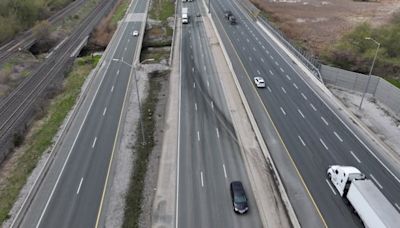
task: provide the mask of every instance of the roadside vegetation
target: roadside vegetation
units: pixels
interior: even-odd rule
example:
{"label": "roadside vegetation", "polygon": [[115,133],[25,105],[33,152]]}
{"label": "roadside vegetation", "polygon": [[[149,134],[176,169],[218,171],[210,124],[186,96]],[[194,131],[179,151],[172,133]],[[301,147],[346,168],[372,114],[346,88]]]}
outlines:
{"label": "roadside vegetation", "polygon": [[6,161],[7,170],[2,170],[0,181],[0,223],[3,223],[9,216],[9,212],[17,198],[21,189],[25,184],[29,176],[44,152],[51,146],[54,137],[68,113],[74,105],[83,84],[88,74],[96,65],[101,56],[85,56],[76,60],[70,72],[64,82],[62,91],[53,99],[47,109],[47,111],[41,119],[36,121],[30,131],[21,148],[17,148],[16,156],[12,158],[12,161]]}
{"label": "roadside vegetation", "polygon": [[400,41],[400,12],[393,15],[393,17],[389,24],[376,28],[371,27],[369,24],[365,23],[357,27],[352,31],[343,36],[342,39],[325,52],[325,53],[322,57],[322,61],[327,64],[352,71],[368,74],[378,45],[371,40],[365,39],[367,36],[372,38],[381,44],[372,74],[383,77],[393,84],[399,87],[400,81]]}
{"label": "roadside vegetation", "polygon": [[143,43],[143,47],[141,57],[141,61],[146,61],[146,63],[158,63],[162,61],[166,61],[169,57],[172,40],[173,32],[173,18],[175,10],[175,6],[174,1],[170,0],[154,0],[151,4],[148,16],[149,18],[148,24]]}
{"label": "roadside vegetation", "polygon": [[0,43],[10,39],[16,34],[32,26],[37,22],[46,19],[57,11],[73,1],[74,0],[0,0]]}

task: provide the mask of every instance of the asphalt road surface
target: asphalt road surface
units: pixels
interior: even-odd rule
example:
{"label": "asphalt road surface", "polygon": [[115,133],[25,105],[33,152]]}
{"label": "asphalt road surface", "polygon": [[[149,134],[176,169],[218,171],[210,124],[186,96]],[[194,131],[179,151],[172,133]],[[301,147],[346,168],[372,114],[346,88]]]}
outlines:
{"label": "asphalt road surface", "polygon": [[[200,9],[201,1],[182,3],[183,7],[189,7],[190,23],[182,25],[182,35],[181,70],[180,117],[178,163],[178,181],[176,227],[262,227],[261,222],[255,201],[240,152],[232,122],[216,71],[213,58],[206,35],[202,17],[194,16],[201,12],[204,17],[205,11]],[[229,183],[234,180],[240,180],[244,185],[249,201],[249,212],[244,215],[238,215],[234,213],[229,189]]]}
{"label": "asphalt road surface", "polygon": [[[119,127],[119,122],[126,93],[130,79],[131,67],[127,64],[132,64],[139,44],[138,37],[131,36],[134,30],[141,31],[144,25],[143,14],[146,10],[147,2],[140,0],[134,2],[129,10],[130,13],[117,32],[117,38],[111,43],[102,66],[94,78],[94,84],[98,83],[98,87],[88,93],[88,97],[93,96],[93,99],[87,99],[79,110],[76,120],[67,133],[63,142],[58,151],[53,163],[30,206],[21,223],[21,227],[94,227],[102,224],[103,219],[100,214],[104,197],[105,185],[108,174],[108,169],[112,156]],[[127,63],[114,61],[111,59],[119,59]]]}
{"label": "asphalt road surface", "polygon": [[[234,49],[228,51],[239,81],[265,139],[269,130],[263,127],[266,113],[270,116],[291,158],[309,190],[309,194],[320,214],[320,225],[326,225],[330,227],[358,227],[362,226],[359,220],[335,191],[326,178],[326,170],[331,164],[349,165],[357,167],[375,182],[375,183],[394,206],[400,211],[400,185],[398,174],[380,159],[377,152],[371,149],[363,142],[353,135],[351,131],[302,79],[295,65],[260,29],[240,8],[236,1],[220,0],[211,1],[213,8],[212,15],[223,38],[223,42]],[[304,216],[301,210],[302,206],[293,204],[302,226],[319,226],[308,223],[309,218]],[[223,15],[224,10],[231,10],[237,19],[237,25],[229,25]],[[263,89],[256,89],[252,78],[257,76],[261,76],[265,79],[267,87]],[[297,196],[289,193],[289,197],[295,202]],[[278,156],[275,151],[271,151],[273,158]],[[278,165],[280,171],[285,168]]]}

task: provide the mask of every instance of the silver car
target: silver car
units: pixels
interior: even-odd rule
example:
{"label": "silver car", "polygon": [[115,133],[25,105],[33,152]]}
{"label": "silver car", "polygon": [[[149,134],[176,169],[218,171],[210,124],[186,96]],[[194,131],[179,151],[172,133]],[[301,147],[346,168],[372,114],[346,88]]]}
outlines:
{"label": "silver car", "polygon": [[259,88],[265,88],[265,82],[263,78],[261,77],[254,77],[254,81],[256,86]]}

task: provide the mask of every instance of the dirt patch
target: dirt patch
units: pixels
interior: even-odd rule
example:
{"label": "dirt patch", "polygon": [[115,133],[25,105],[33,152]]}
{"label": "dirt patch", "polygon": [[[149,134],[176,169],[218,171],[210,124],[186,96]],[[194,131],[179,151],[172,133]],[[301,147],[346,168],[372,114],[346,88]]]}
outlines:
{"label": "dirt patch", "polygon": [[396,0],[364,1],[342,0],[327,0],[323,1],[317,0],[250,0],[256,5],[267,13],[267,15],[289,38],[300,41],[300,45],[317,54],[336,41],[345,33],[364,22],[368,22],[375,27],[380,26],[388,22],[394,12],[400,10],[400,1]]}

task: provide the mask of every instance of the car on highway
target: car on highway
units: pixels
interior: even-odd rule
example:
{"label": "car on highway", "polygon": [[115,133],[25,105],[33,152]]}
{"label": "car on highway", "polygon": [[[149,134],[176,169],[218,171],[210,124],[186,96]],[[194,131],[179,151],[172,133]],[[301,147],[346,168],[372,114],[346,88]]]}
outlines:
{"label": "car on highway", "polygon": [[233,209],[235,213],[243,214],[247,212],[249,208],[248,209],[248,204],[247,199],[244,188],[241,182],[239,181],[232,181],[230,185],[230,191],[233,205]]}
{"label": "car on highway", "polygon": [[139,34],[140,33],[136,30],[133,31],[133,36],[138,36]]}
{"label": "car on highway", "polygon": [[254,77],[254,81],[256,86],[259,88],[265,88],[265,82],[263,78],[261,77]]}

